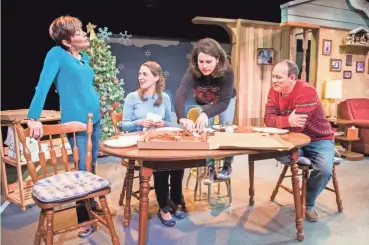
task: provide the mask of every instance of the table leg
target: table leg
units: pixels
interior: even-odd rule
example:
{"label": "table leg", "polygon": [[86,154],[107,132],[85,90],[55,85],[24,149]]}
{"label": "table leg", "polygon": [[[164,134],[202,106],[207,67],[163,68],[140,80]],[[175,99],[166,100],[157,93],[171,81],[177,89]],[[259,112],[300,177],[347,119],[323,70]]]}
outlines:
{"label": "table leg", "polygon": [[124,227],[128,227],[130,225],[131,215],[131,205],[132,190],[134,173],[135,161],[133,160],[129,160],[127,169],[128,173],[126,177],[127,184],[126,191],[127,189],[126,198],[126,202],[124,212],[124,221],[123,223]]}
{"label": "table leg", "polygon": [[249,160],[249,180],[250,184],[249,189],[249,203],[250,205],[254,205],[254,196],[255,192],[254,187],[254,161]]}
{"label": "table leg", "polygon": [[148,197],[150,190],[150,179],[152,175],[153,171],[152,169],[141,167],[141,171],[140,192],[139,215],[139,226],[138,245],[142,245],[146,244],[147,236],[148,217],[149,201],[149,197]]}
{"label": "table leg", "polygon": [[297,236],[297,240],[299,241],[304,241],[303,224],[302,212],[300,186],[298,174],[298,168],[297,161],[299,156],[298,151],[297,149],[292,152],[291,157],[291,168],[292,178],[291,176],[292,183],[294,200],[296,216],[295,223],[296,221]]}

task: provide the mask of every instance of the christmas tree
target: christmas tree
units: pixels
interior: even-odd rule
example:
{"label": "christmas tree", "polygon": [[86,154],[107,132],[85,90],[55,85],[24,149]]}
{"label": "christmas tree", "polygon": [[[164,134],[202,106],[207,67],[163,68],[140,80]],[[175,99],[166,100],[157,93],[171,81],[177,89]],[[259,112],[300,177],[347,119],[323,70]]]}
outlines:
{"label": "christmas tree", "polygon": [[118,79],[117,75],[119,71],[116,66],[116,58],[111,54],[110,47],[103,38],[98,38],[94,30],[95,26],[90,23],[87,26],[87,31],[90,35],[90,46],[86,51],[91,59],[91,64],[90,64],[94,71],[94,86],[100,97],[101,127],[101,140],[114,135],[114,131],[111,119],[108,111],[113,110],[117,113],[122,111],[121,106],[124,96],[123,83],[124,85],[123,79]]}

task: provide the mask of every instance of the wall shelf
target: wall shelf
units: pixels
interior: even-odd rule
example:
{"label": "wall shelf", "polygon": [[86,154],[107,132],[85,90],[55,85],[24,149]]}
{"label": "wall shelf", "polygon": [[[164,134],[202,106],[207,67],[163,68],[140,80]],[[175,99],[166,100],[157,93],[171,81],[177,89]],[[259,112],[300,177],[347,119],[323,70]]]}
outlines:
{"label": "wall shelf", "polygon": [[367,54],[365,53],[369,52],[369,44],[342,44],[338,47],[340,47],[340,49],[343,53],[352,54]]}

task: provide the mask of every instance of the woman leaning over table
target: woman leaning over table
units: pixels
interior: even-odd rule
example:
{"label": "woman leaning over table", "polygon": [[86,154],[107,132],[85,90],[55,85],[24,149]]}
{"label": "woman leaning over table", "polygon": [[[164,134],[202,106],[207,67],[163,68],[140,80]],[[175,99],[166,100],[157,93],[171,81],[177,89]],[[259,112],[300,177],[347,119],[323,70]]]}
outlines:
{"label": "woman leaning over table", "polygon": [[[180,124],[190,131],[197,131],[202,132],[206,126],[213,124],[215,115],[219,115],[219,119],[221,123],[233,123],[234,115],[235,111],[236,93],[234,86],[234,72],[229,62],[230,58],[221,46],[216,40],[209,38],[205,38],[198,41],[191,53],[189,67],[183,77],[180,86],[175,94],[174,105],[175,111]],[[226,157],[221,171],[216,176],[215,169],[215,160],[211,158],[207,160],[207,165],[209,169],[209,176],[204,181],[205,184],[212,184],[215,178],[222,179],[229,179],[232,171],[233,156],[231,157]],[[199,114],[195,123],[185,115],[185,103],[190,94],[194,97],[199,109]]]}
{"label": "woman leaning over table", "polygon": [[[82,29],[82,24],[80,20],[74,17],[68,16],[61,16],[53,21],[49,29],[50,37],[56,42],[56,46],[50,49],[47,53],[33,99],[29,109],[27,126],[30,128],[31,136],[36,139],[43,137],[42,125],[39,119],[44,106],[47,94],[54,81],[58,92],[61,112],[61,123],[75,121],[87,123],[88,113],[93,113],[92,154],[92,172],[95,172],[95,166],[97,159],[100,135],[100,100],[98,95],[93,86],[94,70],[89,66],[90,58],[86,53],[81,51],[89,46],[89,42],[85,32]],[[77,134],[76,140],[80,158],[78,165],[79,170],[86,170],[86,154],[87,132]],[[81,201],[81,205],[76,208],[77,217],[79,224],[90,219],[86,208]],[[78,235],[81,237],[89,236],[95,229],[89,225],[80,229]],[[92,209],[99,214],[103,214],[101,208],[98,208],[97,202],[91,198],[92,205]],[[74,144],[72,137],[68,137],[72,149]]]}
{"label": "woman leaning over table", "polygon": [[[139,89],[128,94],[125,100],[124,106],[123,121],[122,125],[124,130],[130,132],[141,131],[145,128],[157,128],[171,126],[171,104],[169,96],[164,92],[165,86],[165,80],[161,67],[157,62],[149,61],[141,65],[138,76],[139,84]],[[159,206],[158,216],[162,223],[167,226],[173,226],[177,223],[173,218],[172,214],[179,219],[184,219],[186,215],[181,206],[183,202],[182,189],[182,183],[184,170],[172,170],[170,171],[160,171],[154,172],[154,185],[157,199]],[[163,120],[154,122],[146,118],[148,113],[153,113],[161,116]],[[169,192],[168,180],[170,175],[171,187]]]}

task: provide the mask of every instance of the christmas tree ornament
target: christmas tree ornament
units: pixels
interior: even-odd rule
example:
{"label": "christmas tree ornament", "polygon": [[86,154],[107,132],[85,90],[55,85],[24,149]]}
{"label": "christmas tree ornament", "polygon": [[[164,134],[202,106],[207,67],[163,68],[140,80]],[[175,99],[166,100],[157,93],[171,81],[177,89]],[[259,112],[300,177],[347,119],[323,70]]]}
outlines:
{"label": "christmas tree ornament", "polygon": [[90,23],[87,25],[87,33],[88,33],[90,34],[89,39],[92,40],[96,39],[97,38],[96,34],[94,30],[96,27],[96,26]]}

